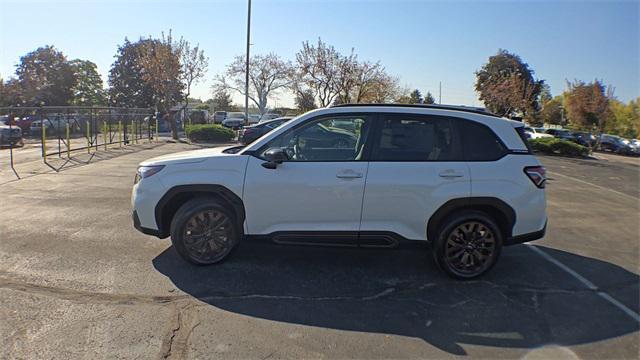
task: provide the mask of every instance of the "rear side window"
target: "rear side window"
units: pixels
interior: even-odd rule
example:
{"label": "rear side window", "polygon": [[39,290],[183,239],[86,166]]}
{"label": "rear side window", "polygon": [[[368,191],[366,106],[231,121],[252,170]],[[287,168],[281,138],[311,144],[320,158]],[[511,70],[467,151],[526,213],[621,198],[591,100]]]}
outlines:
{"label": "rear side window", "polygon": [[516,127],[515,130],[519,136],[523,143],[526,147],[527,148],[529,153],[533,152],[532,151],[532,149],[528,139],[529,139],[529,137],[525,132],[525,127]]}
{"label": "rear side window", "polygon": [[372,161],[455,161],[461,158],[451,121],[449,118],[430,116],[402,115],[386,115],[380,127],[371,158]]}
{"label": "rear side window", "polygon": [[474,121],[459,120],[459,131],[461,136],[465,158],[468,161],[491,161],[496,160],[504,156],[507,152],[506,148],[491,129],[487,126]]}

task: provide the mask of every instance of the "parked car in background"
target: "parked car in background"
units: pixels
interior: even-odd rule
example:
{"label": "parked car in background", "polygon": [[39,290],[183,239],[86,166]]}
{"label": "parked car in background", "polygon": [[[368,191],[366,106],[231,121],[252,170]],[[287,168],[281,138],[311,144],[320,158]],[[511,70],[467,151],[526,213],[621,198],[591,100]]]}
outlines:
{"label": "parked car in background", "polygon": [[227,117],[227,112],[225,111],[216,111],[214,114],[213,119],[214,123],[218,123],[221,124]]}
{"label": "parked car in background", "polygon": [[548,129],[544,132],[558,138],[569,141],[575,141],[575,137],[573,135],[571,131],[564,129]]}
{"label": "parked car in background", "polygon": [[282,117],[282,115],[278,113],[266,113],[262,115],[259,122],[264,122],[275,119],[281,117]]}
{"label": "parked car in background", "polygon": [[573,134],[574,139],[573,141],[583,146],[590,147],[594,146],[597,140],[596,136],[588,132],[578,131],[574,131]]}
{"label": "parked car in background", "polygon": [[231,113],[227,113],[227,115],[226,119],[222,121],[222,125],[229,128],[238,129],[244,125],[245,123],[245,114],[241,112],[229,112]]}
{"label": "parked car in background", "polygon": [[554,136],[544,132],[545,130],[544,128],[526,127],[524,129],[525,134],[527,134],[530,139],[534,139],[547,137],[550,138]]}
{"label": "parked car in background", "polygon": [[248,123],[251,124],[256,124],[260,122],[260,115],[258,114],[249,114]]}
{"label": "parked car in background", "polygon": [[239,137],[241,142],[246,145],[251,143],[265,134],[276,128],[286,122],[292,119],[291,117],[282,117],[279,118],[263,122],[253,125],[244,127]]}
{"label": "parked car in background", "polygon": [[13,146],[23,146],[24,144],[22,136],[22,132],[21,127],[4,125],[4,123],[0,123],[0,147]]}
{"label": "parked car in background", "polygon": [[612,152],[620,154],[629,155],[636,155],[640,154],[640,153],[637,147],[634,148],[629,141],[618,136],[614,135],[606,134],[602,134],[600,138],[599,150]]}

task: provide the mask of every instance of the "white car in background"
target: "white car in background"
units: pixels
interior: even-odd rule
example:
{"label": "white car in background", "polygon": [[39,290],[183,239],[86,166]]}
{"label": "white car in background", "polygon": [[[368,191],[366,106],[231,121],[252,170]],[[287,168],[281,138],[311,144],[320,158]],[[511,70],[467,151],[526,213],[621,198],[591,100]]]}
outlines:
{"label": "white car in background", "polygon": [[523,129],[530,139],[545,138],[553,138],[553,135],[545,133],[545,128],[526,127]]}

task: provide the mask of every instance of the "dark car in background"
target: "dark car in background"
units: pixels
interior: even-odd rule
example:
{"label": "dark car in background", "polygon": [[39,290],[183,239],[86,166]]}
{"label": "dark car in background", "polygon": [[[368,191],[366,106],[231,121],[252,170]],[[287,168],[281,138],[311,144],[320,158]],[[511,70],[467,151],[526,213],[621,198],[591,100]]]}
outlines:
{"label": "dark car in background", "polygon": [[547,129],[545,132],[557,138],[569,141],[575,141],[575,138],[572,132],[568,130],[564,129]]}
{"label": "dark car in background", "polygon": [[631,155],[640,155],[638,148],[632,146],[630,142],[616,135],[602,134],[600,138],[599,150],[604,151],[608,151],[613,152],[618,154]]}
{"label": "dark car in background", "polygon": [[253,125],[247,126],[244,127],[240,135],[240,140],[244,145],[248,144],[252,142],[279,126],[288,121],[292,119],[291,117],[283,117],[271,120],[270,120]]}
{"label": "dark car in background", "polygon": [[574,140],[572,140],[580,145],[588,147],[592,147],[595,145],[597,137],[589,132],[578,131],[574,131],[573,134]]}

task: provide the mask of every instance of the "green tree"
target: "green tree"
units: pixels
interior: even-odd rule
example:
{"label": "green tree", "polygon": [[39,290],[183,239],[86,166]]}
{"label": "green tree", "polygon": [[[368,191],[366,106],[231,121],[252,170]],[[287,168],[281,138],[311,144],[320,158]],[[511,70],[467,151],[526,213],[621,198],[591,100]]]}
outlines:
{"label": "green tree", "polygon": [[603,131],[610,116],[609,102],[613,97],[613,88],[605,86],[599,79],[589,83],[577,80],[573,82],[567,82],[568,91],[564,93],[564,103],[568,119],[574,127],[585,128],[596,128],[599,133]]}
{"label": "green tree", "polygon": [[211,104],[213,111],[232,111],[233,107],[231,95],[225,90],[219,90],[214,93],[213,98],[207,101]]}
{"label": "green tree", "polygon": [[424,98],[424,104],[435,104],[435,99],[431,93],[429,92],[427,92],[426,96]]}
{"label": "green tree", "polygon": [[545,102],[541,110],[540,117],[543,123],[546,124],[562,125],[563,121],[563,100],[562,96],[558,96],[546,102]]}
{"label": "green tree", "polygon": [[631,101],[627,104],[615,99],[611,99],[609,103],[609,110],[610,116],[605,127],[606,132],[629,138],[637,138],[640,133],[640,96],[636,99]]}
{"label": "green tree", "polygon": [[107,100],[105,91],[103,88],[103,82],[97,70],[96,64],[90,61],[86,60],[75,59],[70,62],[76,81],[72,90],[73,94],[72,104],[75,105],[89,106],[98,105],[107,105]]}
{"label": "green tree", "polygon": [[524,63],[519,56],[500,49],[496,55],[490,57],[488,62],[481,67],[476,73],[476,80],[475,89],[480,95],[480,99],[490,111],[501,116],[514,116],[520,114],[526,119],[534,117],[539,108],[538,100],[544,81],[533,78],[534,71],[530,69],[528,64]]}
{"label": "green tree", "polygon": [[73,93],[72,89],[75,84],[75,78],[73,70],[63,53],[57,50],[52,46],[46,46],[37,49],[21,57],[16,69],[22,100],[24,105],[38,106],[45,105],[69,105],[73,98]]}
{"label": "green tree", "polygon": [[0,77],[0,106],[17,106],[22,105],[22,100],[20,86],[18,80],[13,78],[8,80],[5,83]]}
{"label": "green tree", "polygon": [[424,100],[420,91],[418,90],[420,89],[414,89],[409,95],[409,103],[412,104],[421,104],[425,101]]}
{"label": "green tree", "polygon": [[125,38],[124,44],[118,47],[118,51],[115,57],[116,59],[111,67],[109,75],[109,91],[110,105],[126,107],[132,107],[149,108],[154,105],[154,95],[153,90],[150,85],[145,82],[143,78],[144,69],[141,60],[143,54],[142,49],[144,44],[153,40],[141,39],[133,44]]}
{"label": "green tree", "polygon": [[199,83],[205,76],[208,69],[208,63],[209,59],[204,55],[204,51],[200,49],[199,44],[192,48],[188,41],[181,39],[178,44],[180,55],[180,67],[181,65],[180,77],[184,90],[184,104],[182,110],[187,108],[190,101],[191,87],[195,84]]}

